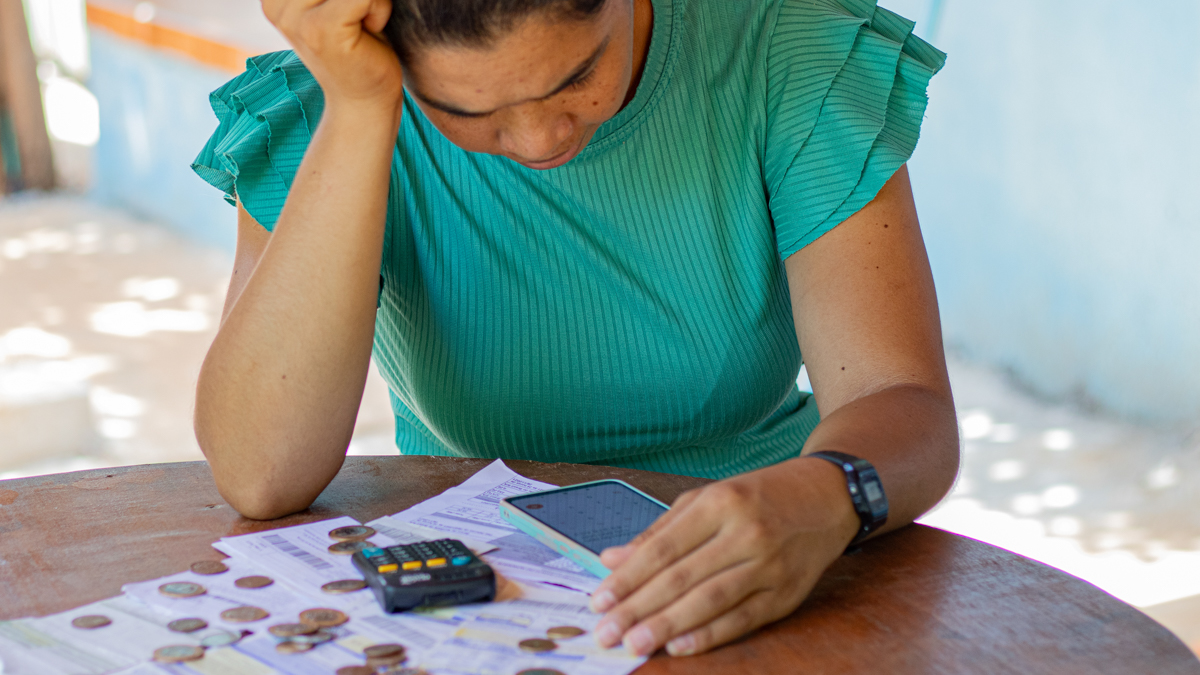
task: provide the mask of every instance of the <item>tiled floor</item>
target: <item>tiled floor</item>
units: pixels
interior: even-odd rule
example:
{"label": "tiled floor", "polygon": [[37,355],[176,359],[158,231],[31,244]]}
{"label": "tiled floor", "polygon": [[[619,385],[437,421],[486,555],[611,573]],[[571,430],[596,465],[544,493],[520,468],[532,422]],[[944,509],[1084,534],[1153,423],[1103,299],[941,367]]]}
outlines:
{"label": "tiled floor", "polygon": [[[125,464],[202,459],[189,424],[197,370],[216,328],[230,265],[228,255],[186,242],[162,229],[68,196],[0,201],[0,478]],[[956,491],[923,521],[1022,553],[1070,572],[1147,611],[1200,652],[1200,473],[1200,436],[1195,429],[1148,429],[1031,396],[997,372],[950,358],[964,441],[964,470]],[[395,453],[385,384],[373,371],[350,451],[358,455]]]}

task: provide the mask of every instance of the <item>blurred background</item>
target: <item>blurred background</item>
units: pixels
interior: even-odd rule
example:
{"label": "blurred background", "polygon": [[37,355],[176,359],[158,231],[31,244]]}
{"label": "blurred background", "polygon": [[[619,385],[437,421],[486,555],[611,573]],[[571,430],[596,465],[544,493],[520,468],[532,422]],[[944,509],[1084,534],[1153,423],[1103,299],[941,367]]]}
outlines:
{"label": "blurred background", "polygon": [[[964,466],[956,489],[924,522],[996,544],[1075,574],[1149,613],[1200,653],[1200,204],[1194,197],[1200,174],[1200,49],[1200,4],[1190,0],[1131,3],[1117,0],[981,3],[964,0],[884,0],[880,3],[918,22],[917,32],[951,55],[946,69],[933,81],[923,138],[910,167],[938,290],[963,440]],[[288,48],[253,1],[0,0],[0,221],[0,479],[126,464],[202,459],[190,427],[195,378],[220,314],[235,242],[235,211],[188,168],[216,124],[207,94],[241,70],[248,55]],[[386,387],[373,371],[350,451],[354,454],[395,454]]]}

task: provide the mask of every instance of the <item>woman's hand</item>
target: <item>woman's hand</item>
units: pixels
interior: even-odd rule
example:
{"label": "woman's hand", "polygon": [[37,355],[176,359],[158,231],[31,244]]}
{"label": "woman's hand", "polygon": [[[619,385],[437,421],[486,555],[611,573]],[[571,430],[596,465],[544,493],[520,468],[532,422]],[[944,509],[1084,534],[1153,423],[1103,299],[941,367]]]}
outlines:
{"label": "woman's hand", "polygon": [[621,642],[638,655],[648,655],[665,645],[672,655],[690,655],[708,650],[791,613],[808,594],[825,568],[842,553],[860,527],[840,469],[824,460],[801,458],[717,482],[682,495],[668,512],[629,545],[607,549],[600,558],[613,572],[593,593],[592,610],[608,613],[595,631],[597,641],[606,648]]}
{"label": "woman's hand", "polygon": [[403,76],[397,54],[380,34],[391,15],[391,0],[262,0],[264,14],[283,34],[320,84],[326,96],[327,105],[338,106],[346,103],[388,106],[398,109],[403,100]]}

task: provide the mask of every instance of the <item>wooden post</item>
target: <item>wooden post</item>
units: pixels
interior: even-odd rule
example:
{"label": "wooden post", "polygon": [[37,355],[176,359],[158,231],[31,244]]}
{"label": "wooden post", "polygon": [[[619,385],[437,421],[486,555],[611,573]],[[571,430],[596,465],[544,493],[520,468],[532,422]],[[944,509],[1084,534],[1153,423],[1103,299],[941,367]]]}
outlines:
{"label": "wooden post", "polygon": [[46,127],[40,87],[36,72],[37,62],[33,53],[22,0],[0,0],[0,69],[2,73],[2,103],[15,133],[20,169],[20,181],[14,180],[15,176],[8,176],[9,188],[50,190],[54,187],[55,179],[50,142]]}

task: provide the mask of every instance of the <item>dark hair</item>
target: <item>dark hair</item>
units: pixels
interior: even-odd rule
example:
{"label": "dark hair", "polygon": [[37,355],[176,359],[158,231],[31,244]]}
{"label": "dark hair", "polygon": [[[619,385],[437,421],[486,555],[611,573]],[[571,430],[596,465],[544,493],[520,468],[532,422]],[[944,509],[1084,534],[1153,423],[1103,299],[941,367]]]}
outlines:
{"label": "dark hair", "polygon": [[510,29],[520,20],[539,12],[557,13],[560,17],[579,20],[588,19],[598,13],[607,0],[393,0],[392,14],[383,32],[403,61],[408,57],[413,46],[447,44],[469,46],[485,46],[502,33]]}

